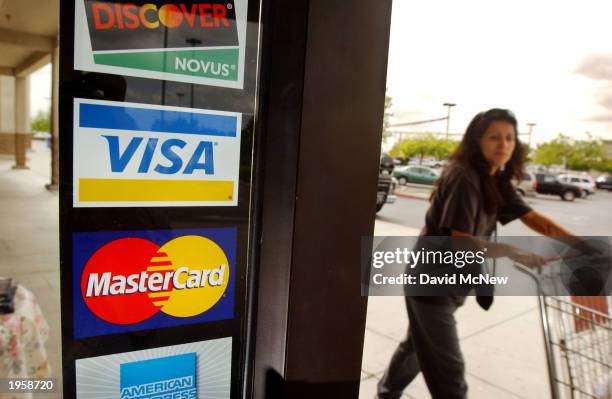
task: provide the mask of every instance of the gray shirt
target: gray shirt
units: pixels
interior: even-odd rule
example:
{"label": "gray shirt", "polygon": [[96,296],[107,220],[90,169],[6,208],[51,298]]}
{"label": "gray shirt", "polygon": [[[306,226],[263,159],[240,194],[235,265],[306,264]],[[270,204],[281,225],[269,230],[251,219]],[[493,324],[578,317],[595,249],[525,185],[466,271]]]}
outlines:
{"label": "gray shirt", "polygon": [[[452,230],[461,231],[476,236],[487,238],[491,236],[495,229],[498,221],[505,225],[510,222],[521,217],[532,210],[515,191],[499,205],[496,213],[486,213],[484,208],[484,195],[481,189],[481,182],[476,172],[470,168],[457,168],[442,176],[436,189],[432,194],[431,203],[425,218],[425,225],[420,236],[451,236]],[[460,296],[455,297],[415,296],[418,301],[427,303],[456,306],[464,301],[466,297]],[[485,310],[490,306],[492,299],[481,305]],[[492,294],[492,289],[484,294]]]}
{"label": "gray shirt", "polygon": [[506,224],[521,217],[532,210],[515,191],[499,205],[496,213],[490,214],[485,212],[484,205],[484,195],[481,189],[481,182],[476,172],[470,168],[455,168],[455,169],[441,178],[436,189],[432,195],[431,204],[426,214],[425,221],[425,226],[421,234],[427,236],[450,236],[452,230],[457,230],[476,236],[489,237],[495,229],[497,221]]}

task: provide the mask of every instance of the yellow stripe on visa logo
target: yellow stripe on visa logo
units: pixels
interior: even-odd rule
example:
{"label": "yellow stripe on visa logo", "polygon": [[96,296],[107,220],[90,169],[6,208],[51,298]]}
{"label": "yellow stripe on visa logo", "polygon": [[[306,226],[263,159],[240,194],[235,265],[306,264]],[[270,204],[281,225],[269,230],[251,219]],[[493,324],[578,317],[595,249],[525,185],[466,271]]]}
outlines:
{"label": "yellow stripe on visa logo", "polygon": [[74,192],[73,203],[74,207],[221,206],[237,206],[240,147],[241,113],[94,100],[74,99],[74,136],[73,175]]}

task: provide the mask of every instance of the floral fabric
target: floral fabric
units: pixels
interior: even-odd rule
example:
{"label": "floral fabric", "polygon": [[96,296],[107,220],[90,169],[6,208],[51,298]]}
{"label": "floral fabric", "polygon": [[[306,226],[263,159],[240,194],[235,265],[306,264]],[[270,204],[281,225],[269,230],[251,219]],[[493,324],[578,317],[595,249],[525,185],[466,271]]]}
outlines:
{"label": "floral fabric", "polygon": [[[15,313],[0,316],[0,378],[49,378],[51,373],[45,348],[45,344],[49,335],[49,327],[32,293],[21,285],[19,285],[15,295]],[[27,394],[11,395],[0,393],[0,399],[24,399],[32,396]]]}

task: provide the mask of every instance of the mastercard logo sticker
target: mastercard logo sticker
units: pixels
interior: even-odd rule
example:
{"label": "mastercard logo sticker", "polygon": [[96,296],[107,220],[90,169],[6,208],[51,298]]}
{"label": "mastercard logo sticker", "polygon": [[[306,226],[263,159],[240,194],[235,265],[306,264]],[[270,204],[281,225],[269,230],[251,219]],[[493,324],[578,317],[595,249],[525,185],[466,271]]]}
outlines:
{"label": "mastercard logo sticker", "polygon": [[[102,245],[84,262],[79,283],[80,302],[99,321],[116,327],[141,325],[144,329],[148,327],[190,323],[195,318],[203,316],[221,302],[227,302],[228,290],[233,279],[232,261],[224,249],[213,239],[203,235],[190,234],[173,237],[163,243],[143,237],[123,237],[110,240]],[[153,325],[146,325],[152,319]]]}

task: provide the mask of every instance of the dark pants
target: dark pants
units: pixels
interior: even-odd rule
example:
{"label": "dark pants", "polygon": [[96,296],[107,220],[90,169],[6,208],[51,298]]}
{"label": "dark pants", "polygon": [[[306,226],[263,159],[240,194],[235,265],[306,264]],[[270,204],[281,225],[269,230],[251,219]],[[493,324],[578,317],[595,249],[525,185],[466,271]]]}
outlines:
{"label": "dark pants", "polygon": [[422,302],[410,297],[406,297],[409,319],[409,328],[407,337],[398,347],[393,355],[389,366],[378,385],[378,399],[396,399],[401,397],[402,392],[417,375],[422,371],[427,385],[433,399],[466,399],[467,387],[464,376],[465,369],[463,357],[459,345],[454,314],[460,303],[450,298],[447,304],[433,304]]}

